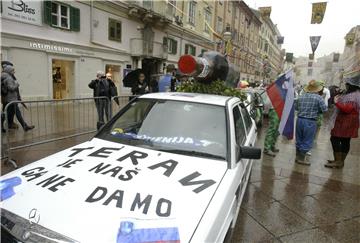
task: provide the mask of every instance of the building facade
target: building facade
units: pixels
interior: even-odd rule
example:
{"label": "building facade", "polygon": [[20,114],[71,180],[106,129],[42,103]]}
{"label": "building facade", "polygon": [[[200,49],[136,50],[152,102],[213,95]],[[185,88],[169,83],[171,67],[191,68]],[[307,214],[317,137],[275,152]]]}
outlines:
{"label": "building facade", "polygon": [[[1,59],[10,61],[14,63],[23,99],[59,99],[91,96],[93,91],[88,88],[88,83],[95,78],[96,72],[100,70],[111,73],[120,94],[130,94],[130,88],[123,85],[122,80],[129,71],[142,67],[148,80],[154,75],[164,73],[167,65],[172,63],[176,66],[180,56],[186,54],[197,56],[208,50],[217,50],[227,55],[229,61],[239,73],[239,78],[254,82],[262,79],[262,60],[259,56],[260,30],[263,25],[258,16],[242,1],[198,1],[168,0],[150,1],[144,0],[126,1],[39,1],[24,0],[23,3],[32,11],[27,11],[13,1],[3,1],[1,17]],[[225,43],[225,33],[231,34],[230,39]]]}
{"label": "building facade", "polygon": [[285,53],[282,49],[281,42],[278,42],[278,38],[281,37],[280,32],[277,27],[272,21],[270,17],[262,15],[257,9],[252,11],[258,16],[262,23],[261,28],[259,33],[260,39],[258,45],[259,61],[262,62],[261,76],[265,83],[271,82],[272,80],[276,79],[277,76],[283,72],[284,62],[284,57]]}
{"label": "building facade", "polygon": [[360,72],[360,25],[357,25],[350,30],[345,37],[345,44],[343,53],[340,57],[340,62],[342,66],[343,71],[342,76],[344,77],[351,76],[353,73]]}

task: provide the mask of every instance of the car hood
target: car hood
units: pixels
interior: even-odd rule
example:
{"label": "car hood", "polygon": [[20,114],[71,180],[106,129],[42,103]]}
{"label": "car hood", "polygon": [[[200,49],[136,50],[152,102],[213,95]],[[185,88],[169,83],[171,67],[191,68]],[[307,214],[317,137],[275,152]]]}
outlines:
{"label": "car hood", "polygon": [[31,222],[81,242],[131,242],[135,238],[150,241],[171,240],[185,242],[190,241],[193,234],[227,169],[227,165],[225,161],[180,155],[120,144],[99,139],[91,140],[37,161],[1,177],[2,197],[1,207]]}

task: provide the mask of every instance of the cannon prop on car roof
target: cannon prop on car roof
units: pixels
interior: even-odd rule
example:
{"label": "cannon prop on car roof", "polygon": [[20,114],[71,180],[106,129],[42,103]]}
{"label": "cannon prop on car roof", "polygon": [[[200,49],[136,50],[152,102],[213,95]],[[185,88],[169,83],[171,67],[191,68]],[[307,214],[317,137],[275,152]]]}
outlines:
{"label": "cannon prop on car roof", "polygon": [[225,81],[226,86],[231,87],[231,88],[236,87],[240,74],[236,69],[237,69],[235,65],[229,63],[226,57],[218,52],[212,51],[207,51],[209,52],[204,52],[201,56],[197,57],[190,55],[185,55],[181,56],[178,62],[178,67],[181,73],[193,77],[197,81],[201,83],[208,84],[214,81],[218,80]]}

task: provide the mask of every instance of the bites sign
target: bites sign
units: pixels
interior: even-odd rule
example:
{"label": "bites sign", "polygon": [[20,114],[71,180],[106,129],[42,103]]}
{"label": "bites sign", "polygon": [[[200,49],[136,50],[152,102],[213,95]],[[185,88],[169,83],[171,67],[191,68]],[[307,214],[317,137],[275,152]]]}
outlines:
{"label": "bites sign", "polygon": [[18,0],[14,0],[10,1],[2,1],[2,17],[30,24],[38,25],[42,25],[41,6],[42,1],[32,1],[26,0],[28,1]]}

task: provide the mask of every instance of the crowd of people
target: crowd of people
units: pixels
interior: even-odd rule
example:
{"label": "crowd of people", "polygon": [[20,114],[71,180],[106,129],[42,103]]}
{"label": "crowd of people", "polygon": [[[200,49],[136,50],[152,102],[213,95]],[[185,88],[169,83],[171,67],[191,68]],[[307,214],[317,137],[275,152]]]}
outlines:
{"label": "crowd of people", "polygon": [[[299,94],[295,102],[295,109],[297,114],[295,135],[296,139],[296,153],[295,162],[304,165],[311,165],[309,157],[319,129],[323,122],[323,114],[329,111],[329,105],[334,104],[333,114],[331,115],[329,127],[330,127],[330,141],[332,146],[334,159],[326,162],[325,167],[332,168],[342,168],[346,158],[350,150],[350,142],[352,138],[357,138],[360,120],[360,73],[345,79],[345,83],[346,89],[342,92],[338,89],[334,89],[332,93],[326,86],[324,81],[311,80],[306,86],[301,88],[301,90],[297,90]],[[266,132],[263,151],[265,155],[275,157],[279,150],[275,146],[279,134],[278,130],[280,118],[272,107],[269,111],[269,126]]]}

